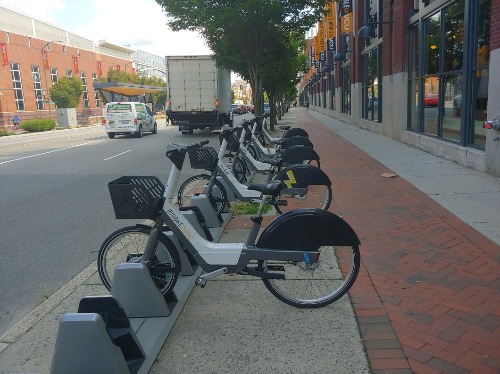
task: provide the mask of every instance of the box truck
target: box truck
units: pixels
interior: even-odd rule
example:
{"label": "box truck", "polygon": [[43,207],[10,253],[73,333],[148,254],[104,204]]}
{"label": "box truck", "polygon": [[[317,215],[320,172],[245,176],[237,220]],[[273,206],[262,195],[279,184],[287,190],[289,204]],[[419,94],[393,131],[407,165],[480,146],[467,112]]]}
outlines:
{"label": "box truck", "polygon": [[167,103],[166,108],[167,122],[174,126],[178,126],[179,130],[183,134],[192,134],[195,129],[204,129],[219,130],[226,125],[232,127],[231,86],[230,70],[218,67],[212,57],[208,56],[166,56],[167,86]]}

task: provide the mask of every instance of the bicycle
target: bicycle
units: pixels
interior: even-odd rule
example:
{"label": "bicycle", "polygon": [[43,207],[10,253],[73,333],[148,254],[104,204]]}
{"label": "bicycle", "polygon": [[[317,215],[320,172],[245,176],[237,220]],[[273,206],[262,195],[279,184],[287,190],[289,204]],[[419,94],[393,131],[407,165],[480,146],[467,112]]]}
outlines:
{"label": "bicycle", "polygon": [[205,287],[208,280],[216,276],[229,273],[260,277],[268,290],[281,301],[293,306],[303,308],[316,308],[325,306],[337,300],[345,294],[355,282],[360,266],[359,238],[346,221],[333,213],[318,209],[298,209],[276,217],[259,235],[264,207],[269,199],[275,199],[284,185],[280,182],[269,184],[250,184],[248,188],[262,194],[257,215],[251,219],[252,225],[245,243],[214,243],[203,238],[178,209],[172,201],[186,154],[190,150],[198,149],[209,142],[205,141],[188,144],[169,144],[166,154],[173,164],[166,186],[160,185],[156,177],[123,177],[109,183],[111,197],[117,218],[146,217],[154,221],[153,227],[139,226],[125,227],[111,234],[100,249],[97,262],[100,277],[106,287],[110,290],[116,264],[124,261],[142,263],[147,266],[159,289],[158,278],[162,281],[162,293],[167,299],[174,286],[180,271],[178,248],[164,232],[168,229],[173,233],[181,248],[205,273],[196,279],[197,286]]}
{"label": "bicycle", "polygon": [[[179,188],[177,199],[178,206],[186,206],[190,204],[191,197],[202,193],[208,196],[216,213],[220,216],[227,206],[228,202],[228,193],[223,183],[218,180],[219,175],[235,197],[239,200],[245,202],[251,202],[256,199],[260,199],[260,194],[247,188],[247,186],[239,182],[233,174],[233,169],[222,162],[223,158],[226,153],[228,141],[232,134],[228,129],[222,132],[223,139],[218,155],[212,147],[206,147],[192,150],[189,155],[192,168],[209,170],[211,174],[202,174],[193,176],[185,180]],[[331,203],[333,197],[330,178],[321,170],[314,166],[306,164],[295,164],[282,169],[273,176],[273,180],[281,180],[286,186],[280,193],[279,199],[274,199],[272,203],[279,214],[298,207],[315,207],[327,210]],[[268,165],[270,173],[273,165]]]}

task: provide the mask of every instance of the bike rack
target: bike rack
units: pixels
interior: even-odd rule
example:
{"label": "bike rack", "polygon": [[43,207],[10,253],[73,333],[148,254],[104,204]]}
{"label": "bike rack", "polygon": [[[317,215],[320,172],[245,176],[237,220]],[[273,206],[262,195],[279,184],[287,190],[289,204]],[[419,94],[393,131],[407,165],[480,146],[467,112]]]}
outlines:
{"label": "bike rack", "polygon": [[[143,264],[125,263],[117,266],[111,292],[112,295],[83,298],[80,303],[79,312],[66,314],[60,320],[51,370],[51,374],[68,373],[147,373],[153,364],[195,284],[196,279],[201,273],[201,268],[196,269],[193,275],[179,278],[170,296],[164,298],[155,286],[147,268]],[[82,308],[82,304],[88,306]]]}
{"label": "bike rack", "polygon": [[[183,251],[179,243],[171,231],[163,231],[178,249],[182,270],[172,292],[164,297],[156,287],[146,267],[141,263],[122,263],[117,266],[110,295],[84,297],[80,302],[78,313],[69,313],[61,317],[53,356],[51,374],[73,373],[78,374],[96,373],[117,374],[128,373],[137,374],[148,373],[189,296],[203,270],[191,260],[189,255]],[[210,205],[206,212],[213,212],[220,225],[209,229],[214,241],[218,241],[229,218],[225,217],[221,223]],[[182,212],[198,231],[201,235],[205,235],[194,211],[187,210]],[[202,200],[208,203],[208,199],[200,197],[198,206],[203,206]]]}

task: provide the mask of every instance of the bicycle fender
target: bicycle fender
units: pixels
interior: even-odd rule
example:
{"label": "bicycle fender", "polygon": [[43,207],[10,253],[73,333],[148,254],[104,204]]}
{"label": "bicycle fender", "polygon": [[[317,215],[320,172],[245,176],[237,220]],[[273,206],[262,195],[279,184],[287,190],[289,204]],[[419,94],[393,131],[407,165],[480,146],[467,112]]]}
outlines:
{"label": "bicycle fender", "polygon": [[274,180],[280,180],[285,183],[287,188],[305,188],[310,185],[330,185],[332,184],[328,176],[320,169],[312,165],[306,164],[294,164],[280,171],[274,178]]}
{"label": "bicycle fender", "polygon": [[303,145],[296,145],[285,149],[280,156],[284,163],[294,164],[301,163],[306,160],[313,160],[318,161],[320,160],[319,156],[313,148]]}
{"label": "bicycle fender", "polygon": [[285,249],[291,250],[315,251],[321,246],[353,246],[360,245],[360,241],[357,235],[350,225],[343,219],[331,212],[319,209],[311,208],[304,208],[290,211],[278,217],[269,224],[263,231],[256,245],[259,248]]}

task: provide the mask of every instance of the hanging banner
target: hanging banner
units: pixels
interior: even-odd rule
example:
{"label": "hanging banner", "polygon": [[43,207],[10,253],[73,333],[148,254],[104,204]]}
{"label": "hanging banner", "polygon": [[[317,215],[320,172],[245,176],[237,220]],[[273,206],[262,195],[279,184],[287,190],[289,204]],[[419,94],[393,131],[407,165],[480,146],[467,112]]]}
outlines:
{"label": "hanging banner", "polygon": [[336,52],[336,38],[332,38],[327,40],[327,51],[332,52]]}
{"label": "hanging banner", "polygon": [[136,73],[136,69],[134,68],[132,68],[132,75],[134,75],[135,77]]}
{"label": "hanging banner", "polygon": [[49,70],[49,67],[48,54],[47,50],[43,50],[42,52],[43,56],[43,60],[44,68],[45,70]]}
{"label": "hanging banner", "polygon": [[327,39],[331,39],[335,37],[336,35],[336,27],[335,8],[335,4],[336,3],[332,2],[327,4],[326,9],[327,13],[326,14],[326,25],[327,23],[326,32],[326,37]]}
{"label": "hanging banner", "polygon": [[78,61],[78,57],[73,57],[74,74],[79,74]]}
{"label": "hanging banner", "polygon": [[319,42],[319,38],[320,37],[316,36],[314,38],[314,59],[316,62],[319,58],[320,46]]}
{"label": "hanging banner", "polygon": [[97,65],[98,75],[100,78],[102,75],[102,65],[101,61],[97,61]]}
{"label": "hanging banner", "polygon": [[326,61],[326,50],[325,52],[324,50],[320,52],[320,61],[322,61],[322,62]]}
{"label": "hanging banner", "polygon": [[352,0],[341,0],[340,13],[340,31],[343,33],[352,33],[353,31],[353,16],[352,11],[353,9]]}
{"label": "hanging banner", "polygon": [[3,43],[0,43],[2,55],[3,60],[3,64],[4,66],[8,64],[9,62],[8,58],[7,49],[6,43],[2,42]]}
{"label": "hanging banner", "polygon": [[325,29],[323,20],[322,19],[319,23],[318,21],[318,33],[320,49],[321,51],[324,47],[325,43]]}

